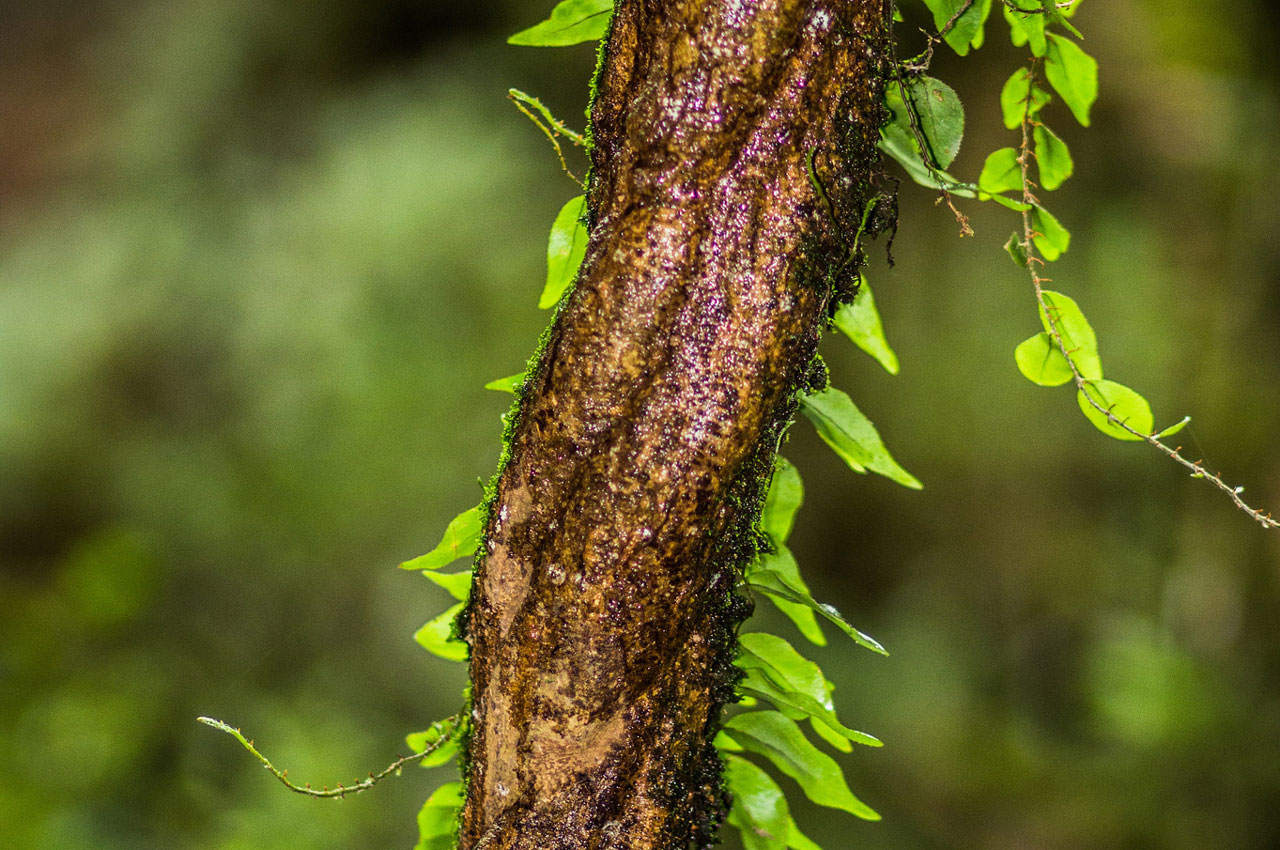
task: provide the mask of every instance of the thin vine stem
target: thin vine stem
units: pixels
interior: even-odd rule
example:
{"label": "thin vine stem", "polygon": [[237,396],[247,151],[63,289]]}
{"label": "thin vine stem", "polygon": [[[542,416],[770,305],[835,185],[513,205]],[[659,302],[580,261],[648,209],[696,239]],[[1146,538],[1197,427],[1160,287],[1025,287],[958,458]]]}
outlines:
{"label": "thin vine stem", "polygon": [[1192,461],[1181,453],[1182,447],[1171,447],[1156,434],[1143,433],[1116,416],[1110,407],[1103,406],[1089,391],[1090,381],[1082,375],[1059,330],[1055,309],[1047,303],[1043,285],[1053,281],[1041,275],[1039,269],[1044,267],[1045,261],[1037,255],[1033,239],[1040,235],[1034,228],[1033,210],[1039,206],[1039,201],[1032,190],[1035,185],[1030,176],[1031,162],[1035,156],[1032,145],[1033,132],[1036,122],[1031,113],[1039,61],[1033,57],[1028,75],[1028,89],[1021,126],[1021,141],[1018,159],[1022,188],[1022,199],[1026,208],[1022,211],[1023,230],[1020,245],[1039,307],[1046,317],[1053,342],[1065,359],[1072,374],[1075,385],[1088,404],[1105,417],[1108,423],[1151,445],[1191,472],[1192,477],[1205,480],[1229,497],[1237,508],[1266,528],[1280,528],[1280,522],[1271,515],[1247,504],[1241,497],[1243,487],[1234,487],[1224,481],[1220,474],[1208,471],[1202,460]]}
{"label": "thin vine stem", "polygon": [[458,714],[441,721],[443,729],[440,737],[421,752],[399,758],[378,774],[370,773],[367,778],[358,781],[352,785],[339,784],[334,790],[324,786],[322,790],[313,789],[309,782],[302,786],[292,783],[287,777],[289,771],[279,769],[257,749],[253,741],[245,737],[239,729],[214,718],[200,716],[198,721],[228,734],[238,740],[242,746],[258,759],[266,769],[291,791],[316,798],[340,798],[367,790],[390,775],[398,774],[404,765],[423,759],[451,740],[458,729]]}

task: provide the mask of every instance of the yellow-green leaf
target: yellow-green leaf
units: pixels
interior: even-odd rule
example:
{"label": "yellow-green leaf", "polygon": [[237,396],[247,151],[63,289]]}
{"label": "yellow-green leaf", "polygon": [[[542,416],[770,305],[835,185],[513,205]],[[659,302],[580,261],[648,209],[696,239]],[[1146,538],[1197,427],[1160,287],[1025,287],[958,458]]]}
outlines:
{"label": "yellow-green leaf", "polygon": [[899,370],[898,358],[886,339],[881,319],[869,284],[863,276],[857,293],[852,302],[841,305],[834,317],[836,327],[891,374],[897,374]]}
{"label": "yellow-green leaf", "polygon": [[607,33],[613,6],[612,0],[564,0],[554,7],[548,19],[509,37],[508,43],[523,46],[567,46],[602,38]]}
{"label": "yellow-green leaf", "polygon": [[1068,106],[1081,125],[1090,126],[1090,110],[1098,95],[1098,66],[1096,61],[1071,40],[1053,33],[1048,33],[1048,47],[1045,56],[1045,75],[1050,84]]}
{"label": "yellow-green leaf", "polygon": [[[1085,415],[1097,428],[1105,434],[1119,440],[1136,441],[1144,438],[1128,431],[1112,422],[1108,414],[1143,435],[1149,435],[1153,430],[1154,420],[1149,404],[1142,396],[1126,386],[1108,380],[1086,381],[1084,388],[1077,393],[1078,404]],[[1088,399],[1097,402],[1107,413],[1098,410]]]}
{"label": "yellow-green leaf", "polygon": [[873,471],[912,489],[922,489],[922,483],[897,463],[886,448],[874,426],[845,393],[834,388],[828,389],[801,397],[801,410],[813,423],[820,437],[856,472]]}
{"label": "yellow-green leaf", "polygon": [[1021,165],[1018,161],[1018,153],[1013,147],[1004,147],[993,152],[986,159],[978,181],[979,189],[994,194],[1006,191],[1021,191],[1022,187]]}
{"label": "yellow-green leaf", "polygon": [[577,196],[566,203],[557,214],[550,233],[547,250],[547,278],[539,300],[538,308],[545,309],[555,306],[576,277],[584,257],[587,243],[587,230],[581,220],[585,210],[585,196]]}
{"label": "yellow-green leaf", "polygon": [[1015,360],[1020,371],[1027,379],[1040,386],[1059,386],[1073,380],[1074,377],[1065,358],[1047,333],[1042,332],[1024,341],[1015,348]]}
{"label": "yellow-green leaf", "polygon": [[457,559],[473,555],[479,547],[483,529],[483,522],[478,506],[463,512],[449,523],[439,544],[428,553],[400,564],[400,569],[415,570],[434,570],[448,565]]}
{"label": "yellow-green leaf", "polygon": [[1073,173],[1074,164],[1067,145],[1052,131],[1041,123],[1033,128],[1033,135],[1038,172],[1041,186],[1045,189],[1052,191],[1062,185]]}

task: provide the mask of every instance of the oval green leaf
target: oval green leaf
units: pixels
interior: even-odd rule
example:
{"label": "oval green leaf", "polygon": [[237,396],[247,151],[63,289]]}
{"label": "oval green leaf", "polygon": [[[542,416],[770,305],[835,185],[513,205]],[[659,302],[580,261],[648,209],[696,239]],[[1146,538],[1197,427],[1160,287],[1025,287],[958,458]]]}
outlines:
{"label": "oval green leaf", "polygon": [[1072,175],[1074,168],[1073,160],[1066,144],[1046,126],[1039,124],[1033,128],[1033,135],[1038,172],[1041,186],[1045,189],[1051,191],[1056,189]]}
{"label": "oval green leaf", "polygon": [[587,244],[587,232],[582,220],[585,210],[585,196],[577,196],[566,203],[557,214],[550,233],[547,250],[547,278],[537,306],[542,309],[547,309],[556,305],[575,279],[584,257]]}
{"label": "oval green leaf", "polygon": [[464,642],[452,637],[454,623],[465,603],[459,602],[428,622],[415,633],[414,639],[429,652],[450,661],[465,661],[468,656],[468,645]]}
{"label": "oval green leaf", "polygon": [[1044,289],[1043,294],[1044,307],[1038,312],[1046,334],[1052,333],[1049,316],[1053,316],[1053,323],[1066,351],[1084,378],[1097,381],[1103,377],[1096,336],[1091,326],[1074,300],[1059,292]]}
{"label": "oval green leaf", "polygon": [[[1000,97],[1002,114],[1005,125],[1009,130],[1019,128],[1024,117],[1029,112],[1031,118],[1035,118],[1043,107],[1050,101],[1051,96],[1038,86],[1032,84],[1030,74],[1026,67],[1018,69],[1004,84]],[[1031,103],[1028,110],[1028,97]]]}
{"label": "oval green leaf", "polygon": [[413,850],[454,850],[458,817],[465,799],[462,782],[451,782],[440,786],[429,797],[419,813],[417,819],[420,838]]}
{"label": "oval green leaf", "polygon": [[1059,386],[1073,380],[1074,376],[1065,358],[1047,333],[1042,332],[1022,342],[1015,350],[1015,360],[1020,371],[1027,379],[1040,386]]}
{"label": "oval green leaf", "polygon": [[[980,48],[984,41],[984,25],[990,13],[992,0],[973,0],[966,11],[954,22],[944,37],[947,42],[957,54],[963,56],[967,54],[971,48]],[[967,0],[924,0],[932,13],[937,30],[941,31],[966,4]]]}
{"label": "oval green leaf", "polygon": [[1022,176],[1017,151],[1011,147],[1004,147],[993,152],[986,159],[978,181],[979,189],[994,194],[1006,191],[1022,191]]}
{"label": "oval green leaf", "polygon": [[1049,83],[1062,98],[1082,126],[1090,126],[1090,110],[1098,95],[1098,66],[1096,61],[1072,41],[1062,36],[1050,33],[1045,58],[1045,75]]}
{"label": "oval green leaf", "polygon": [[[1086,382],[1084,388],[1077,393],[1078,404],[1087,418],[1103,433],[1116,439],[1136,442],[1145,438],[1120,427],[1112,421],[1112,417],[1142,435],[1152,434],[1154,420],[1149,404],[1142,396],[1124,385],[1105,380]],[[1090,403],[1090,399],[1097,403],[1101,410]]]}
{"label": "oval green leaf", "polygon": [[944,170],[954,161],[962,141],[964,129],[964,111],[959,97],[951,87],[935,78],[924,75],[912,80],[908,87],[908,92],[917,115],[920,129],[936,166]]}
{"label": "oval green leaf", "polygon": [[1054,216],[1042,207],[1036,207],[1032,213],[1033,228],[1036,232],[1034,239],[1035,246],[1046,260],[1052,262],[1057,260],[1068,250],[1070,243],[1070,233]]}

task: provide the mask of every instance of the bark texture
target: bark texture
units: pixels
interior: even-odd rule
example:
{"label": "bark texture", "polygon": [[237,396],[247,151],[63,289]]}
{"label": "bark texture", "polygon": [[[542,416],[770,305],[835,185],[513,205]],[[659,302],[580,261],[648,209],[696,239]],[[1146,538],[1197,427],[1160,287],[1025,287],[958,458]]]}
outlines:
{"label": "bark texture", "polygon": [[589,248],[578,282],[559,314],[524,391],[498,484],[464,631],[472,649],[473,712],[461,848],[550,850],[680,848],[707,844],[724,813],[719,760],[711,743],[723,703],[732,697],[734,630],[749,605],[732,591],[746,559],[777,442],[794,409],[794,392],[810,367],[833,298],[830,271],[846,262],[874,163],[888,11],[885,0],[618,0],[593,102]]}

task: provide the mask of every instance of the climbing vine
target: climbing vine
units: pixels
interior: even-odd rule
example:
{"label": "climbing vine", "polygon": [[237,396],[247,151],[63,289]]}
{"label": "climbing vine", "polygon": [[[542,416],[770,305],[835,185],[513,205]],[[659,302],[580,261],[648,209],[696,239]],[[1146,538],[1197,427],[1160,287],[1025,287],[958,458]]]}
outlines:
{"label": "climbing vine", "polygon": [[[1046,208],[1041,194],[1059,189],[1076,169],[1069,148],[1044,118],[1057,97],[1076,121],[1086,127],[1098,93],[1098,63],[1080,46],[1081,34],[1071,20],[1081,0],[922,0],[935,22],[919,54],[894,58],[885,92],[886,116],[878,147],[914,181],[935,191],[955,216],[962,236],[974,232],[956,199],[998,203],[1018,215],[1019,225],[1004,246],[1011,259],[1027,272],[1042,330],[1018,345],[1013,358],[1022,374],[1038,386],[1074,385],[1080,410],[1099,431],[1115,439],[1146,442],[1228,495],[1235,505],[1268,529],[1280,523],[1243,501],[1240,491],[1166,441],[1189,423],[1189,417],[1157,432],[1148,401],[1127,386],[1104,378],[1096,335],[1074,299],[1048,286],[1047,268],[1070,248],[1071,232]],[[849,753],[855,744],[880,747],[878,738],[845,725],[834,710],[832,682],[784,636],[749,630],[750,619],[738,635],[739,698],[714,741],[724,761],[724,783],[733,800],[726,822],[738,829],[747,850],[814,850],[817,845],[805,836],[791,814],[787,799],[768,767],[793,779],[812,802],[872,821],[880,816],[852,792],[838,763],[809,739],[801,723],[830,748]],[[757,529],[757,553],[743,571],[740,590],[773,603],[809,644],[825,645],[824,623],[875,654],[888,654],[877,641],[852,626],[837,610],[814,599],[787,544],[805,490],[798,468],[778,455]],[[1013,46],[1028,48],[1027,62],[1013,72],[998,94],[1004,125],[1018,134],[1017,142],[990,153],[974,183],[949,174],[964,136],[964,108],[952,87],[928,74],[935,51],[944,43],[961,56],[982,46],[993,10],[998,5]],[[874,426],[846,393],[830,385],[819,361],[818,376],[798,395],[799,410],[826,444],[856,473],[874,472],[913,490],[923,485],[891,455]],[[453,604],[418,630],[414,637],[429,653],[463,663],[469,654],[454,625],[470,597],[472,569],[445,570],[460,559],[479,557],[487,508],[484,502],[454,517],[435,549],[400,566],[418,571],[452,596]],[[553,221],[546,251],[547,273],[537,306],[555,309],[572,288],[587,245],[586,198],[580,191],[564,203]],[[294,785],[239,733],[219,721],[202,720],[237,737],[281,781],[296,791],[331,797],[362,790],[413,759],[430,768],[448,763],[463,750],[468,714],[466,710],[406,739],[414,754],[354,787],[320,793]],[[613,0],[563,0],[542,23],[513,35],[509,43],[530,46],[564,46],[601,39],[608,32]],[[830,323],[892,375],[900,370],[865,274],[858,273],[856,291],[835,308]],[[454,846],[457,818],[465,796],[461,782],[449,782],[432,794],[419,815],[420,838],[415,850],[448,850]],[[589,146],[589,138],[555,117],[538,99],[512,88],[508,97],[550,140],[562,170],[582,187],[565,162],[560,139],[576,146]],[[848,264],[861,261],[861,239],[872,218],[895,199],[883,194],[873,197],[862,214],[858,232],[848,237]],[[485,388],[520,395],[524,372],[491,381]],[[830,207],[812,150],[806,161],[815,193]]]}

